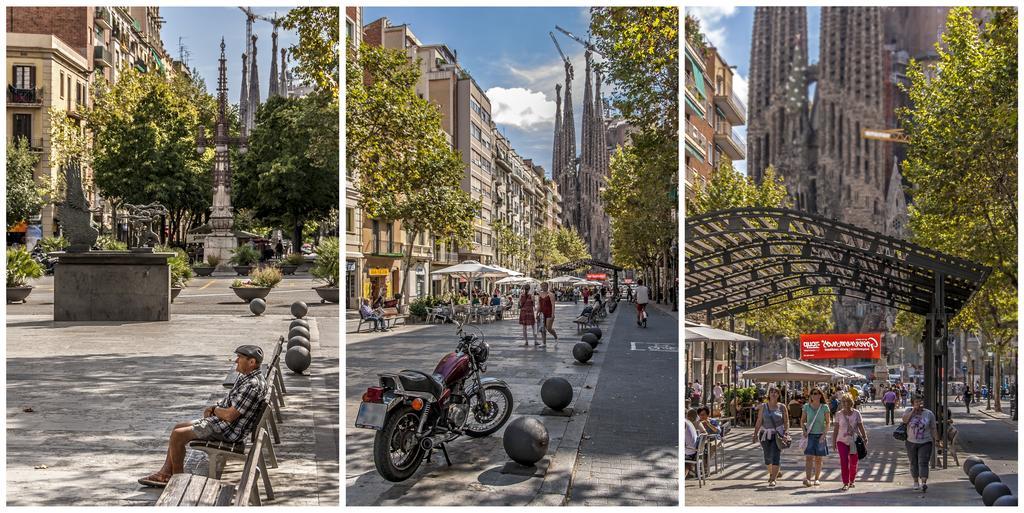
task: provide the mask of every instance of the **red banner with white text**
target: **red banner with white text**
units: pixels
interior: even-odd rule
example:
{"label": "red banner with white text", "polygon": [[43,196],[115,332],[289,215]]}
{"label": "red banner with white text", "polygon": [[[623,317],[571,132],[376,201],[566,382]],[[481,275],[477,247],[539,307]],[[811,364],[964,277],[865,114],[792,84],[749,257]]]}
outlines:
{"label": "red banner with white text", "polygon": [[801,359],[806,360],[859,358],[876,359],[881,358],[881,347],[882,333],[868,333],[866,334],[801,334],[800,338],[801,346]]}

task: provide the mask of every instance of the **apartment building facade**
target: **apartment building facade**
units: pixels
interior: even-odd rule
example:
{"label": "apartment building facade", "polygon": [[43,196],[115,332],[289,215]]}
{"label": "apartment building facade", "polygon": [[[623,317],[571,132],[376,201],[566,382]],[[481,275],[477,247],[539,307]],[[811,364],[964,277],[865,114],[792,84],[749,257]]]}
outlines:
{"label": "apartment building facade", "polygon": [[[7,57],[7,141],[23,136],[39,158],[34,177],[41,182],[56,183],[60,170],[51,163],[54,156],[50,141],[50,108],[61,111],[77,123],[82,120],[81,112],[91,105],[90,94],[97,79],[115,82],[121,69],[132,66],[144,72],[153,69],[165,71],[172,62],[163,47],[159,34],[162,21],[158,7],[10,7],[6,7]],[[51,205],[45,205],[41,212],[19,228],[26,230],[28,239],[51,236],[60,232],[56,209]],[[95,222],[107,227],[114,225],[114,213],[93,188],[91,169],[83,168],[83,177],[87,198],[95,209]]]}

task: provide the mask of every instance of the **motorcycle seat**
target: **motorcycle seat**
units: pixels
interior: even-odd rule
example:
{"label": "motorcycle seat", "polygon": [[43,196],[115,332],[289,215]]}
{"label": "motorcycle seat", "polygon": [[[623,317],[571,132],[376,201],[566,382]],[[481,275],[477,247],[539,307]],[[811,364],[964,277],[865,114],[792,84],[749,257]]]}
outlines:
{"label": "motorcycle seat", "polygon": [[431,394],[436,398],[440,396],[444,386],[433,377],[421,371],[409,370],[403,370],[398,374],[402,387],[409,391],[422,392]]}

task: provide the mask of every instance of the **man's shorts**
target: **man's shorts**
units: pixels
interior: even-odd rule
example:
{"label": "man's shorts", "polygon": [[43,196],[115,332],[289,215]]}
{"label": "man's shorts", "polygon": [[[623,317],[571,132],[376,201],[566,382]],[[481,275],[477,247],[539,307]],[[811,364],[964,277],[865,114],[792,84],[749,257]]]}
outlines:
{"label": "man's shorts", "polygon": [[219,441],[225,441],[223,435],[219,430],[215,429],[211,421],[207,418],[192,420],[192,429],[196,439],[202,440]]}

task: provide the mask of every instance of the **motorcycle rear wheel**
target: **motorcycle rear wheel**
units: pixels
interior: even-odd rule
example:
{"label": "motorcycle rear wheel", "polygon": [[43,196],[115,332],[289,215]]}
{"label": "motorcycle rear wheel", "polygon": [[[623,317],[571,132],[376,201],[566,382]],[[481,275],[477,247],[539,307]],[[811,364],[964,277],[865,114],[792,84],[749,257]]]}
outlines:
{"label": "motorcycle rear wheel", "polygon": [[[492,419],[485,424],[490,427],[480,430],[476,430],[466,427],[465,431],[468,436],[475,438],[485,437],[497,431],[509,420],[513,407],[513,398],[510,390],[504,386],[496,385],[488,386],[484,385],[484,392],[488,402],[494,407],[502,408],[502,406],[496,404],[496,401],[492,400],[492,394],[497,394],[502,396],[505,404],[503,409],[496,412],[486,418]],[[478,406],[478,398],[474,395],[471,401],[470,422],[478,419],[476,410]],[[495,423],[493,419],[497,419]]]}
{"label": "motorcycle rear wheel", "polygon": [[[424,451],[415,438],[415,432],[418,425],[419,416],[410,405],[405,404],[397,407],[389,413],[382,430],[378,431],[375,436],[373,453],[375,466],[379,474],[385,479],[392,482],[400,482],[406,480],[414,474],[424,459]],[[394,447],[402,458],[398,463],[394,461],[392,451]]]}

